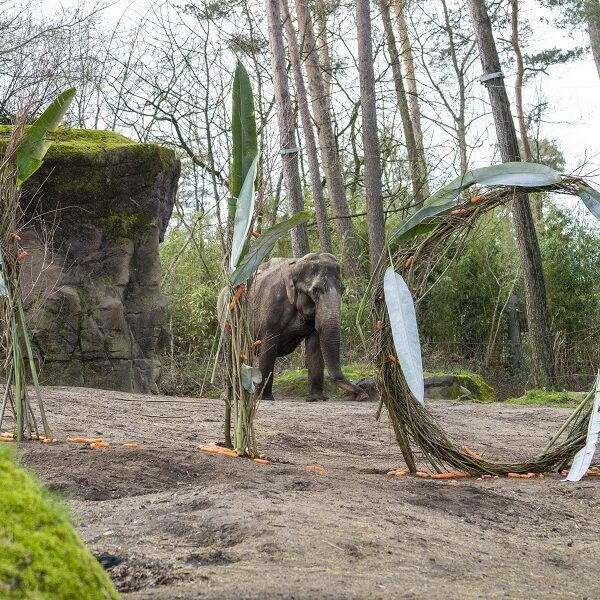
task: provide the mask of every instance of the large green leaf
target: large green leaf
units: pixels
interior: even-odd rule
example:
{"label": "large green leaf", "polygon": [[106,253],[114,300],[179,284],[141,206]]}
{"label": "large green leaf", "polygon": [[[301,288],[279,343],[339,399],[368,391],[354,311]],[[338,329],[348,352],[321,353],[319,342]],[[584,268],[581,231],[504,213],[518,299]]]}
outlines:
{"label": "large green leaf", "polygon": [[312,217],[312,213],[306,211],[297,213],[290,218],[275,225],[271,228],[265,231],[250,247],[231,276],[231,286],[237,286],[244,282],[252,276],[266,256],[270,253],[277,241],[294,227],[306,222]]}
{"label": "large green leaf", "polygon": [[459,201],[461,191],[475,184],[486,186],[495,186],[499,185],[523,187],[544,187],[560,182],[561,178],[560,174],[546,165],[536,163],[509,162],[471,170],[442,187],[426,200],[423,207],[393,231],[390,236],[390,243],[402,243],[408,241],[417,235],[431,231],[436,226],[436,217],[448,213]]}
{"label": "large green leaf", "polygon": [[384,294],[397,358],[407,383],[414,397],[419,403],[424,404],[424,381],[419,336],[413,299],[409,289],[401,276],[394,271],[393,267],[389,267],[386,271],[384,277]]}
{"label": "large green leaf", "polygon": [[249,77],[242,63],[238,60],[235,73],[232,96],[232,148],[231,185],[231,196],[236,199],[240,193],[248,172],[255,158],[258,154],[258,146],[253,95]]}
{"label": "large green leaf", "polygon": [[600,220],[600,193],[596,190],[588,186],[583,185],[578,188],[578,193],[581,199],[584,203],[588,209],[596,218]]}
{"label": "large green leaf", "polygon": [[46,152],[52,143],[45,138],[47,134],[56,130],[65,115],[76,92],[75,88],[70,88],[59,95],[27,130],[16,153],[16,160],[18,184],[21,185],[41,167]]}
{"label": "large green leaf", "polygon": [[259,156],[255,156],[250,168],[247,173],[245,180],[238,197],[235,215],[234,227],[230,260],[230,271],[232,272],[237,265],[246,242],[254,211],[254,184]]}

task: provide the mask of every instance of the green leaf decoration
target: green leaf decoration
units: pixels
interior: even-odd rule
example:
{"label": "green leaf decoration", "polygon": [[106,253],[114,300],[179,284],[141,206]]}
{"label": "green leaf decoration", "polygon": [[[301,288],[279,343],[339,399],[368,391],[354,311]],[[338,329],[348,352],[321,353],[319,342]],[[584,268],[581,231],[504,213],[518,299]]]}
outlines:
{"label": "green leaf decoration", "polygon": [[578,188],[578,193],[581,199],[590,212],[600,221],[600,192],[586,185],[583,185]]}
{"label": "green leaf decoration", "polygon": [[486,186],[511,186],[532,188],[549,186],[561,181],[561,175],[556,171],[545,165],[536,163],[508,162],[502,164],[474,169],[455,179],[438,190],[425,201],[423,207],[412,215],[392,232],[389,239],[389,243],[405,243],[417,235],[431,231],[437,225],[436,218],[447,213],[457,205],[460,199],[460,192],[475,184]]}
{"label": "green leaf decoration", "polygon": [[246,175],[245,180],[238,197],[235,215],[234,227],[230,260],[230,272],[234,271],[242,254],[246,242],[254,211],[254,183],[258,162],[258,156],[256,156],[253,161]]}
{"label": "green leaf decoration", "polygon": [[256,241],[252,243],[248,251],[241,260],[239,264],[231,276],[231,285],[234,287],[244,282],[254,274],[263,260],[272,250],[277,241],[294,227],[307,222],[313,216],[312,213],[304,211],[297,213],[290,218],[280,222],[262,233]]}
{"label": "green leaf decoration", "polygon": [[231,193],[232,198],[238,198],[247,175],[255,158],[258,154],[258,142],[253,95],[249,77],[242,63],[238,60],[235,73],[232,96],[232,142]]}
{"label": "green leaf decoration", "polygon": [[47,134],[56,130],[65,115],[76,92],[76,88],[70,88],[59,95],[33,124],[28,128],[16,153],[17,181],[20,186],[39,169],[42,164],[46,153],[52,143],[45,138]]}
{"label": "green leaf decoration", "polygon": [[402,277],[394,271],[393,267],[388,267],[384,276],[384,294],[397,358],[407,383],[415,399],[422,405],[424,404],[424,380],[419,336],[413,299],[410,291]]}
{"label": "green leaf decoration", "polygon": [[259,367],[254,367],[250,366],[245,363],[241,363],[241,375],[242,385],[249,393],[254,393],[256,389],[256,385],[260,384],[262,381],[262,375]]}

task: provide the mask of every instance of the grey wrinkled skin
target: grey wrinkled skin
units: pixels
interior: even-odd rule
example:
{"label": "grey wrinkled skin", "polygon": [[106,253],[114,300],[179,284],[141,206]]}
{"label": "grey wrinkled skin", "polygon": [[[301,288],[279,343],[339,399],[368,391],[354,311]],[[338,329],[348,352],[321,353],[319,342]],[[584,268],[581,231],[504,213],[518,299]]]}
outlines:
{"label": "grey wrinkled skin", "polygon": [[[340,267],[335,257],[328,253],[310,253],[299,259],[273,258],[261,265],[248,293],[254,338],[262,341],[259,347],[258,363],[263,377],[263,399],[273,399],[272,390],[273,371],[276,358],[290,354],[305,340],[306,358],[310,388],[309,401],[327,400],[324,390],[324,370],[326,366],[331,380],[358,400],[369,400],[364,391],[346,379],[342,372],[340,362],[341,334],[341,298],[344,288],[340,275]],[[229,297],[227,289],[222,289],[218,302],[218,311],[221,323],[225,321]]]}

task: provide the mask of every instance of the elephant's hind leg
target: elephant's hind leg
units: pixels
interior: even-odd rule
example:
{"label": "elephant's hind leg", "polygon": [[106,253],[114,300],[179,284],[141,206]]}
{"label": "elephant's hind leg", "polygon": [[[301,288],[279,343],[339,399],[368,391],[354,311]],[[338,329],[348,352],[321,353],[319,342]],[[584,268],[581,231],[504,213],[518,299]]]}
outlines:
{"label": "elephant's hind leg", "polygon": [[311,335],[306,338],[305,343],[305,348],[306,362],[308,370],[308,376],[310,388],[310,392],[307,401],[311,402],[324,401],[328,399],[324,391],[324,362],[321,350],[319,335],[315,330]]}
{"label": "elephant's hind leg", "polygon": [[267,400],[273,400],[272,388],[273,380],[273,374],[277,352],[277,340],[265,335],[265,340],[260,347],[258,362],[262,377],[262,399]]}

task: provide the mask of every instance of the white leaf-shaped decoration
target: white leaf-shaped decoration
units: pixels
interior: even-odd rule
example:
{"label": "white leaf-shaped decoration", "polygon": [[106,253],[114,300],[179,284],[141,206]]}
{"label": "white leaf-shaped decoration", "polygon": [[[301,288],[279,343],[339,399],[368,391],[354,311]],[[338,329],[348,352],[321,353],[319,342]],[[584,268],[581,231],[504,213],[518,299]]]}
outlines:
{"label": "white leaf-shaped decoration", "polygon": [[262,375],[260,369],[257,367],[253,367],[244,363],[242,363],[241,367],[242,385],[248,392],[253,393],[255,392],[257,384],[261,383],[262,379]]}
{"label": "white leaf-shaped decoration", "polygon": [[410,291],[402,277],[396,273],[390,266],[386,271],[384,278],[384,293],[397,357],[408,385],[413,395],[420,404],[424,406],[424,382],[420,344],[413,298]]}
{"label": "white leaf-shaped decoration", "polygon": [[230,272],[234,271],[240,259],[248,234],[254,210],[254,186],[258,162],[258,156],[256,156],[251,165],[247,173],[238,197],[236,206],[230,263]]}
{"label": "white leaf-shaped decoration", "polygon": [[600,430],[600,372],[596,380],[596,387],[594,401],[589,423],[587,436],[585,445],[575,456],[569,473],[565,481],[577,482],[585,475],[592,461],[595,452]]}

